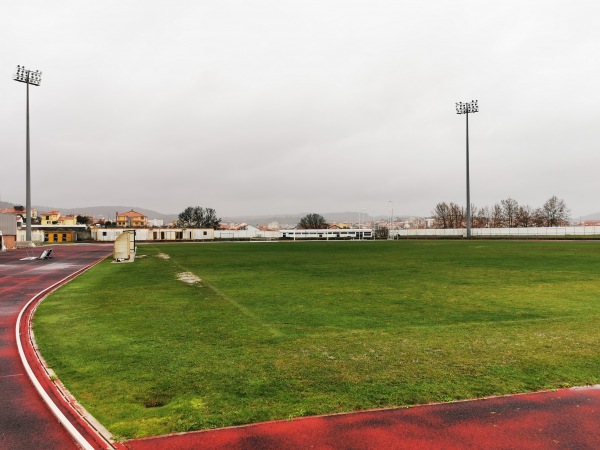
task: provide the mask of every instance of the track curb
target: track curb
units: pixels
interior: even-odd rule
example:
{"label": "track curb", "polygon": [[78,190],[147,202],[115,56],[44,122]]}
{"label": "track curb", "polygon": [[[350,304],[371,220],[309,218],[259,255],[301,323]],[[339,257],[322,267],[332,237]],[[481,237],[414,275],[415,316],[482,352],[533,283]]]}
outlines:
{"label": "track curb", "polygon": [[32,319],[38,305],[52,292],[88,270],[108,257],[108,255],[74,272],[39,292],[30,299],[20,311],[16,321],[15,332],[19,356],[30,381],[53,414],[80,447],[87,450],[100,449],[113,449],[117,448],[109,437],[105,436],[99,428],[101,427],[64,387],[61,383],[54,380],[54,376],[45,363],[36,346],[32,328]]}

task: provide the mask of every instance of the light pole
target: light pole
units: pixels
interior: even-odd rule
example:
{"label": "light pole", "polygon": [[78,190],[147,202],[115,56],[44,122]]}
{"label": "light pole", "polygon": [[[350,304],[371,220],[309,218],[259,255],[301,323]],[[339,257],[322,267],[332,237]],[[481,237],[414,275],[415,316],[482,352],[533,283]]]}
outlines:
{"label": "light pole", "polygon": [[388,201],[388,202],[390,205],[391,209],[391,213],[389,223],[388,236],[388,240],[392,239],[393,238],[391,232],[392,228],[393,216],[393,201]]}
{"label": "light pole", "polygon": [[360,240],[364,240],[364,227],[365,229],[364,223],[366,220],[366,208],[362,208],[361,211],[362,215],[362,219],[360,225],[359,223],[360,233]]}
{"label": "light pole", "polygon": [[30,171],[30,143],[29,120],[29,85],[31,84],[37,86],[41,85],[41,78],[42,72],[37,70],[33,71],[27,69],[23,66],[18,65],[13,78],[16,81],[25,83],[27,87],[26,90],[26,241],[31,242],[31,194]]}
{"label": "light pole", "polygon": [[463,102],[456,103],[456,108],[457,114],[465,114],[466,118],[466,196],[467,196],[466,200],[467,204],[466,209],[466,224],[467,238],[471,238],[471,214],[470,191],[469,155],[469,136],[468,119],[469,113],[474,113],[478,112],[478,107],[477,100],[473,100],[470,102],[461,103]]}

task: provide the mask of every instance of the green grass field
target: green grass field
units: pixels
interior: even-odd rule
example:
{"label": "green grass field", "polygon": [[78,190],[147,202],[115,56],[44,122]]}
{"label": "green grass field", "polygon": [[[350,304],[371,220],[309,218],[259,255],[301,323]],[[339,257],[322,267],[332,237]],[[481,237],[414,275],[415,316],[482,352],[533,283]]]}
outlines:
{"label": "green grass field", "polygon": [[[371,408],[407,405],[600,383],[600,244],[590,242],[399,241],[363,242],[232,243],[140,245],[136,263],[118,265],[105,261],[46,299],[36,312],[34,331],[44,357],[77,399],[119,439]],[[180,272],[191,272],[203,280],[192,286],[176,279]]]}

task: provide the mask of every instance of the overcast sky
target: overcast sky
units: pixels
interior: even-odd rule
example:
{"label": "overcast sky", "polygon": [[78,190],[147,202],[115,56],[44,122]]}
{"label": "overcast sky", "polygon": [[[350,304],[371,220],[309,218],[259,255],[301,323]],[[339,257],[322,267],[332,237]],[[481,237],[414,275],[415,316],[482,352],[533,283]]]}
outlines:
{"label": "overcast sky", "polygon": [[565,200],[574,218],[599,211],[600,114],[600,4],[597,0],[411,1],[300,0],[56,1],[4,1],[0,7],[0,127],[1,160],[0,200],[25,203],[25,85],[12,80],[17,63],[44,72],[41,87],[30,87],[32,204],[61,207],[131,205],[173,214],[195,205],[215,208],[220,216],[365,210],[369,214],[429,215],[440,200],[465,205],[465,115],[456,115],[455,102],[478,99],[480,111],[469,116],[471,179],[471,201],[477,206],[490,206],[508,197],[537,208],[553,195]]}

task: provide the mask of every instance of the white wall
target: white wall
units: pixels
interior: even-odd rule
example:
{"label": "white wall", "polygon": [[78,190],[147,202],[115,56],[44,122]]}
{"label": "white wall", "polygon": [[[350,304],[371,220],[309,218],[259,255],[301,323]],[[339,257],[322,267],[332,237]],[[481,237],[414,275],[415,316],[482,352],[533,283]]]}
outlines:
{"label": "white wall", "polygon": [[214,230],[214,238],[218,239],[278,239],[281,235],[279,231],[262,231],[257,228],[249,226],[247,230]]}
{"label": "white wall", "polygon": [[[31,234],[31,241],[34,242],[39,243],[43,243],[44,241],[44,232],[41,230],[36,230],[32,229]],[[23,229],[19,229],[17,230],[16,239],[17,242],[26,242],[26,230],[24,227]]]}
{"label": "white wall", "polygon": [[[140,228],[135,230],[135,241],[185,241],[214,240],[214,230],[210,229],[193,229],[171,228]],[[107,228],[92,228],[92,240],[103,242],[113,242],[117,237],[123,233],[126,229]],[[182,233],[182,238],[178,239],[178,233]]]}
{"label": "white wall", "polygon": [[[583,226],[573,227],[539,227],[517,228],[472,228],[471,233],[472,237],[506,237],[506,236],[539,238],[548,237],[554,238],[558,237],[577,236],[589,236],[600,235],[600,227],[590,226],[587,227]],[[394,237],[403,238],[414,236],[419,237],[433,236],[440,237],[449,236],[447,237],[459,236],[466,237],[466,229],[421,229],[399,230],[391,230],[390,235]]]}

